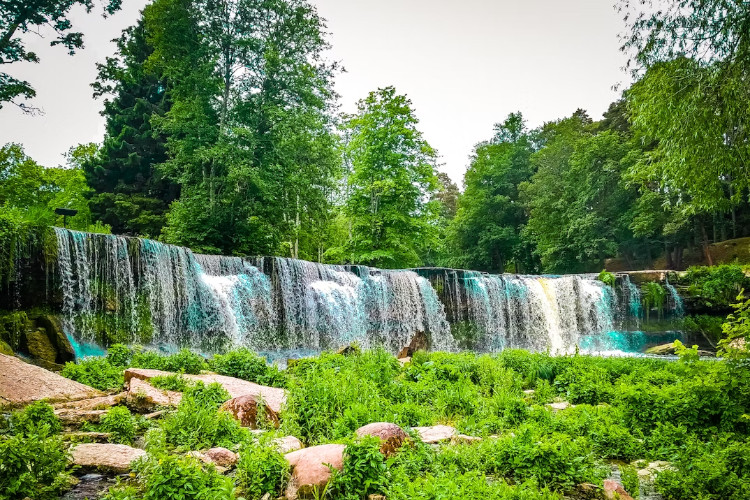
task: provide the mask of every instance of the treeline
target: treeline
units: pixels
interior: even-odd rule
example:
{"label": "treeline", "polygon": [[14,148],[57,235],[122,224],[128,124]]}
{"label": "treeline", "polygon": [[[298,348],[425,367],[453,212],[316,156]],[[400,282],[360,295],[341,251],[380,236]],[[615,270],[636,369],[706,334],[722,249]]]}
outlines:
{"label": "treeline", "polygon": [[[341,68],[325,58],[328,43],[325,22],[306,0],[155,0],[117,41],[117,53],[99,66],[94,95],[105,99],[106,134],[102,145],[80,145],[62,175],[77,181],[65,185],[22,173],[30,169],[47,173],[26,156],[18,145],[7,145],[0,155],[0,203],[7,209],[26,210],[48,218],[52,206],[73,206],[82,210],[73,226],[143,236],[190,247],[199,252],[239,255],[281,255],[333,263],[360,263],[383,267],[452,266],[495,272],[576,272],[600,270],[608,258],[619,257],[629,268],[650,267],[660,257],[668,268],[682,268],[685,249],[702,248],[710,264],[709,243],[750,234],[748,151],[749,76],[746,30],[750,16],[742,7],[718,2],[671,1],[652,15],[627,1],[620,4],[628,26],[623,42],[636,80],[597,122],[581,109],[569,116],[529,130],[521,113],[513,113],[496,126],[494,135],[475,146],[461,192],[438,167],[439,155],[423,138],[410,100],[389,86],[363,97],[353,115],[340,115],[332,82]],[[20,176],[34,195],[21,200],[14,185]]]}

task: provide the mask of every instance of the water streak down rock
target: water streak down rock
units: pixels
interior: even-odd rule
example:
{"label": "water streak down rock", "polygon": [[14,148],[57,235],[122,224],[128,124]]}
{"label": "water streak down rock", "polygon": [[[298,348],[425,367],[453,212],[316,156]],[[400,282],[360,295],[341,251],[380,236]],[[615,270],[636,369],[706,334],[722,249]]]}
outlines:
{"label": "water streak down rock", "polygon": [[[57,249],[56,260],[46,268],[48,305],[62,314],[63,328],[80,356],[87,345],[120,342],[191,348],[214,353],[241,345],[258,351],[334,349],[356,341],[363,349],[381,344],[394,353],[408,345],[417,332],[424,332],[431,349],[494,351],[509,347],[571,352],[582,336],[604,335],[639,315],[637,287],[624,281],[615,290],[595,279],[595,275],[542,276],[492,275],[471,271],[437,268],[386,270],[357,265],[328,265],[280,257],[248,258],[198,255],[188,249],[144,239],[79,232],[56,228],[54,232]],[[682,304],[674,294],[670,302],[676,310]]]}

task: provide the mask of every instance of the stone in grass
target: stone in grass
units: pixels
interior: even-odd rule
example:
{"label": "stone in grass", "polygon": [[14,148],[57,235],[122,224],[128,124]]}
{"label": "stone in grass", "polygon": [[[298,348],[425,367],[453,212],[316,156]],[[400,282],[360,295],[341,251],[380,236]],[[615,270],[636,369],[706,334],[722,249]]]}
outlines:
{"label": "stone in grass", "polygon": [[129,381],[127,397],[127,402],[130,407],[140,410],[152,410],[158,407],[173,407],[178,406],[183,395],[179,392],[159,389],[140,379],[133,378]]}
{"label": "stone in grass", "polygon": [[370,435],[380,438],[382,442],[379,450],[387,457],[392,456],[402,445],[409,436],[402,428],[395,424],[386,422],[377,422],[368,424],[356,430],[356,435],[359,437]]}
{"label": "stone in grass", "polygon": [[438,426],[420,427],[414,427],[413,430],[417,432],[424,443],[430,444],[434,444],[445,441],[448,441],[458,433],[454,427],[445,425],[436,425]]}
{"label": "stone in grass", "polygon": [[303,448],[303,444],[299,439],[294,436],[284,436],[286,437],[277,438],[272,441],[280,453],[284,454],[299,450]]}
{"label": "stone in grass", "polygon": [[228,469],[236,465],[238,458],[237,454],[228,449],[221,447],[215,447],[203,452],[193,451],[189,452],[188,455],[192,456],[207,464],[213,464],[224,469]]}
{"label": "stone in grass", "polygon": [[608,479],[603,482],[605,496],[607,499],[618,500],[635,500],[628,493],[624,488],[618,481]]}
{"label": "stone in grass", "polygon": [[147,451],[120,444],[109,444],[88,443],[77,445],[71,449],[72,463],[85,469],[93,469],[119,473],[125,473],[130,471],[132,462],[146,455]]}
{"label": "stone in grass", "polygon": [[566,409],[575,407],[576,406],[570,403],[571,402],[563,401],[559,401],[561,402],[557,402],[549,403],[546,405],[554,411],[561,411]]}
{"label": "stone in grass", "polygon": [[292,469],[291,477],[286,490],[286,498],[290,500],[295,499],[300,495],[310,495],[316,491],[322,491],[328,483],[331,477],[331,467],[339,471],[343,470],[343,457],[345,445],[339,444],[326,444],[303,449],[286,454],[285,457]]}
{"label": "stone in grass", "polygon": [[[253,429],[258,428],[258,417],[259,397],[255,395],[243,395],[226,401],[221,407],[221,410],[228,412],[239,421],[241,426]],[[263,405],[266,420],[275,427],[279,426],[279,419],[278,414],[267,405]]]}

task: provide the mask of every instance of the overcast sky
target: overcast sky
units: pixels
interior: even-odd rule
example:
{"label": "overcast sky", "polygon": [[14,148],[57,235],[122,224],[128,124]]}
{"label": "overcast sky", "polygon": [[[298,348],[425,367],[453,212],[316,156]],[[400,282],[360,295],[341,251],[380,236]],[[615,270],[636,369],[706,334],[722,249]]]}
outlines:
{"label": "overcast sky", "polygon": [[[460,185],[474,144],[492,136],[494,124],[513,111],[522,111],[530,127],[572,114],[578,107],[588,110],[592,117],[598,119],[620,92],[612,87],[630,81],[622,69],[624,57],[618,50],[618,36],[624,25],[611,0],[312,0],[328,23],[333,48],[330,57],[342,62],[347,71],[336,78],[343,111],[353,111],[355,102],[376,88],[391,85],[411,98],[426,139],[441,155],[442,168]],[[0,142],[21,142],[30,156],[47,167],[62,163],[62,154],[73,144],[103,140],[104,118],[99,115],[103,103],[92,98],[90,84],[96,76],[95,64],[114,52],[112,40],[123,28],[134,23],[146,0],[123,0],[124,10],[107,19],[73,10],[74,28],[84,32],[86,48],[71,58],[59,47],[49,48],[48,41],[29,35],[28,46],[42,58],[40,64],[13,64],[7,72],[31,82],[39,96],[32,102],[45,112],[41,116],[27,116],[10,104],[0,110]]]}

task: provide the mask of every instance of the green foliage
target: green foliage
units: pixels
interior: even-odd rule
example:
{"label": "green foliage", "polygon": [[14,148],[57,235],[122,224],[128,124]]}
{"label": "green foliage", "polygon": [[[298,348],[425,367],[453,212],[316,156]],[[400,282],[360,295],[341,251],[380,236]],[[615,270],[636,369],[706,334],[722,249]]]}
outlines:
{"label": "green foliage", "polygon": [[656,481],[657,488],[666,500],[688,500],[696,497],[708,500],[738,500],[746,498],[750,495],[750,443],[747,439],[734,441],[729,440],[725,437],[720,437],[706,443],[691,439],[686,442],[684,447],[677,455],[672,467],[658,474]]}
{"label": "green foliage", "polygon": [[691,267],[684,276],[680,279],[680,283],[688,286],[688,293],[698,300],[698,305],[706,308],[729,309],[740,292],[746,288],[750,289],[750,279],[745,274],[741,266],[737,265],[723,265],[711,267]]}
{"label": "green foliage", "polygon": [[161,426],[165,433],[166,443],[173,447],[178,447],[182,449],[195,450],[219,446],[230,447],[235,443],[247,438],[248,434],[230,414],[219,410],[220,405],[231,398],[221,385],[215,383],[206,385],[199,381],[194,386],[186,388],[176,412],[170,415],[162,422]]}
{"label": "green foliage", "polygon": [[421,250],[433,244],[438,235],[434,223],[438,215],[438,202],[429,199],[438,187],[436,172],[436,153],[424,139],[417,127],[418,122],[409,99],[397,93],[394,87],[386,87],[370,93],[367,98],[359,101],[356,115],[348,117],[345,126],[349,139],[344,153],[352,165],[349,173],[345,209],[351,225],[350,239],[345,243],[343,253],[345,259],[351,262],[390,268],[412,267],[421,264]]}
{"label": "green foliage", "polygon": [[60,373],[63,376],[81,383],[95,388],[104,391],[121,389],[124,383],[124,367],[113,365],[103,358],[92,357],[88,357],[74,362],[67,362]]}
{"label": "green foliage", "polygon": [[115,443],[128,444],[132,444],[136,434],[136,420],[127,408],[123,406],[116,406],[110,408],[101,418],[100,423],[100,427],[103,432],[110,433],[110,441]]}
{"label": "green foliage", "polygon": [[182,392],[194,384],[180,374],[172,374],[170,375],[153,377],[148,381],[151,385],[159,389]]}
{"label": "green foliage", "polygon": [[658,315],[661,316],[666,302],[667,295],[667,291],[659,282],[647,282],[642,287],[642,303],[646,312],[647,320],[652,309],[657,309]]}
{"label": "green foliage", "polygon": [[621,465],[619,468],[623,487],[631,496],[633,498],[637,500],[640,496],[640,480],[637,469],[632,466]]}
{"label": "green foliage", "polygon": [[214,355],[209,364],[212,370],[220,374],[238,378],[264,385],[276,387],[284,387],[285,383],[285,378],[283,373],[275,366],[269,366],[264,358],[252,351],[246,348],[240,348],[227,353]]}
{"label": "green foliage", "polygon": [[381,442],[379,438],[371,436],[367,436],[346,445],[344,453],[343,471],[334,475],[331,492],[334,498],[357,500],[366,498],[369,494],[384,494],[387,486],[386,469],[386,461],[379,449]]}
{"label": "green foliage", "polygon": [[600,281],[611,287],[615,287],[616,277],[614,274],[609,272],[603,269],[599,274],[597,278]]}
{"label": "green foliage", "polygon": [[425,500],[450,500],[460,498],[480,498],[488,500],[560,500],[560,496],[545,489],[539,490],[534,483],[524,483],[512,486],[504,481],[490,481],[478,472],[469,472],[464,474],[449,474],[441,473],[418,478],[414,481],[407,482],[399,485],[389,497],[398,500],[416,499]]}
{"label": "green foliage", "polygon": [[131,367],[155,369],[173,372],[189,374],[198,374],[203,370],[208,369],[208,364],[204,357],[187,349],[182,349],[176,353],[168,355],[164,355],[151,351],[136,349],[132,356]]}
{"label": "green foliage", "polygon": [[456,217],[452,222],[449,234],[453,244],[455,256],[451,265],[493,272],[502,272],[512,263],[515,270],[523,269],[527,272],[537,270],[538,266],[531,257],[527,242],[524,238],[521,231],[527,220],[526,210],[520,202],[519,185],[529,179],[533,172],[529,159],[533,150],[532,138],[520,113],[511,113],[504,122],[495,126],[496,133],[494,138],[476,145],[471,164],[464,177],[465,191],[459,199]]}
{"label": "green foliage", "polygon": [[690,349],[678,340],[674,341],[675,352],[679,358],[681,362],[691,363],[699,360],[698,345],[693,345]]}
{"label": "green foliage", "polygon": [[123,344],[114,344],[109,347],[105,358],[107,362],[114,366],[123,367],[129,367],[133,356],[132,350],[127,346]]}
{"label": "green foliage", "polygon": [[[11,436],[0,436],[0,499],[12,499],[28,497],[43,500],[57,499],[63,491],[69,487],[70,479],[66,471],[68,463],[68,455],[60,437],[51,435],[49,423],[35,422],[27,422],[23,431]],[[47,413],[38,406],[26,417],[32,417],[40,413]]]}
{"label": "green foliage", "polygon": [[42,429],[46,427],[46,433],[51,434],[55,434],[60,432],[62,428],[61,422],[55,414],[53,407],[43,401],[36,401],[26,406],[23,410],[14,412],[11,417],[11,425],[15,434],[24,436],[28,436],[38,434],[43,434]]}
{"label": "green foliage", "polygon": [[[94,4],[89,0],[63,0],[29,3],[3,3],[0,7],[0,30],[2,41],[0,45],[0,63],[7,64],[18,62],[39,63],[39,58],[35,52],[27,51],[25,45],[26,37],[22,36],[30,32],[42,36],[39,30],[43,27],[50,29],[53,36],[50,42],[50,46],[61,45],[72,55],[78,49],[83,48],[83,33],[73,32],[69,12],[73,7],[84,6],[89,12]],[[29,99],[35,96],[36,92],[29,82],[17,79],[3,71],[0,75],[0,109],[6,101],[16,105],[26,112],[32,112],[37,109],[18,99]],[[120,9],[121,0],[110,0],[104,6],[105,13],[111,14]]]}
{"label": "green foliage", "polygon": [[234,500],[236,492],[231,478],[221,474],[212,466],[205,466],[195,458],[188,456],[183,456],[156,454],[139,461],[134,467],[137,476],[137,486],[127,486],[119,485],[112,488],[104,498],[108,500],[128,500],[139,498],[146,500],[160,500],[170,498],[177,498],[185,500],[204,500],[208,499],[227,500]]}
{"label": "green foliage", "polygon": [[290,476],[290,470],[289,463],[273,444],[261,440],[261,442],[245,443],[240,452],[240,459],[237,465],[236,479],[239,487],[245,497],[249,499],[259,499],[268,493],[273,497],[281,496]]}
{"label": "green foliage", "polygon": [[719,346],[719,354],[734,358],[743,358],[750,357],[750,299],[744,299],[744,289],[737,298],[738,303],[733,305],[735,311],[727,317],[727,321],[722,326],[722,330],[725,338],[720,341]]}
{"label": "green foliage", "polygon": [[722,336],[722,326],[727,318],[718,316],[704,315],[695,315],[693,316],[686,316],[682,321],[682,325],[681,329],[688,334],[701,334],[714,344],[720,340]]}

